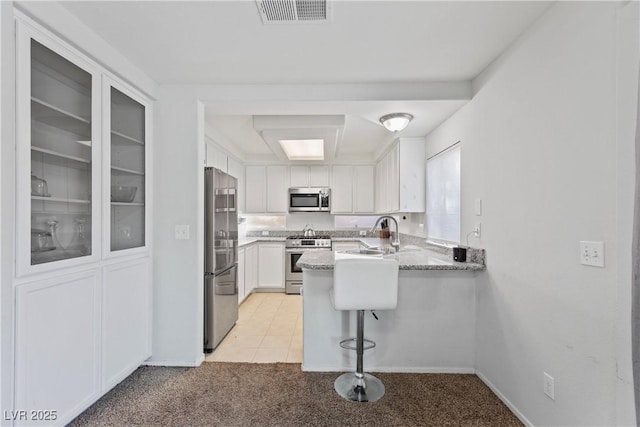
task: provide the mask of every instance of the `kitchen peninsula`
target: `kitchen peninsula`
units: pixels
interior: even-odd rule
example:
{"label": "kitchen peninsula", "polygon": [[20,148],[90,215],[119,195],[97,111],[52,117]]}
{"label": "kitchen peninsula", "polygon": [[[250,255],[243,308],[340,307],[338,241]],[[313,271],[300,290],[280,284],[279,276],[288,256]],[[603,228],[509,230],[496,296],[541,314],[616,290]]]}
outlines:
{"label": "kitchen peninsula", "polygon": [[[365,337],[376,342],[378,346],[365,352],[365,365],[369,371],[386,372],[443,372],[474,373],[476,285],[484,276],[484,253],[480,258],[481,262],[460,263],[452,261],[447,255],[426,249],[417,248],[385,256],[396,258],[400,261],[398,303],[396,310],[376,311],[378,321],[367,311],[365,319]],[[355,352],[340,348],[339,344],[341,340],[355,336],[356,324],[355,312],[336,311],[331,304],[329,292],[333,285],[333,268],[336,258],[348,256],[342,252],[306,252],[297,263],[303,270],[303,357],[302,370],[307,371],[349,371],[355,368]]]}

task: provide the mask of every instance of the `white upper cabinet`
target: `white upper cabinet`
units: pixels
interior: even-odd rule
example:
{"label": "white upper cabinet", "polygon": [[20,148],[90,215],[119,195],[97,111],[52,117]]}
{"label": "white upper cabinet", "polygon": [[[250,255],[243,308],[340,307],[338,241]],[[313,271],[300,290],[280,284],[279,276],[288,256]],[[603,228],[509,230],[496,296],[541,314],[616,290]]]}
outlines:
{"label": "white upper cabinet", "polygon": [[247,165],[245,168],[245,176],[246,196],[245,205],[247,213],[284,213],[288,211],[287,197],[289,185],[288,169],[286,166],[276,165],[265,166]]}
{"label": "white upper cabinet", "polygon": [[109,202],[104,210],[104,223],[110,226],[109,241],[105,246],[105,254],[121,254],[139,252],[147,247],[150,233],[147,204],[149,189],[149,181],[146,177],[150,159],[147,142],[150,131],[150,103],[133,89],[111,78],[105,77],[103,85],[103,118],[104,140],[103,160],[111,166],[105,169],[103,194],[110,194]]}
{"label": "white upper cabinet", "polygon": [[321,165],[317,166],[290,166],[290,186],[295,188],[304,187],[329,187],[329,166],[325,165]]}
{"label": "white upper cabinet", "polygon": [[17,275],[21,275],[93,262],[116,253],[120,255],[148,249],[149,229],[147,202],[150,192],[150,180],[146,178],[149,165],[149,136],[152,128],[150,102],[134,89],[119,81],[64,43],[19,20],[17,24],[17,66],[16,87],[17,109]]}
{"label": "white upper cabinet", "polygon": [[330,183],[329,172],[329,166],[309,166],[309,187],[329,187]]}
{"label": "white upper cabinet", "polygon": [[97,68],[64,46],[35,31],[20,22],[17,27],[17,194],[17,275],[51,269],[51,264],[57,267],[74,265],[99,259],[100,227],[100,137],[101,75]]}
{"label": "white upper cabinet", "polygon": [[288,211],[288,189],[289,187],[288,170],[286,166],[279,166],[267,166],[266,170],[267,176],[267,212],[272,213],[284,213]]}
{"label": "white upper cabinet", "polygon": [[302,187],[309,187],[309,170],[308,166],[290,166],[290,185],[295,188]]}
{"label": "white upper cabinet", "polygon": [[374,212],[374,167],[371,165],[363,165],[361,166],[354,166],[353,184],[353,198],[354,202],[353,207],[354,213],[370,213]]}
{"label": "white upper cabinet", "polygon": [[353,166],[334,165],[332,173],[331,198],[331,212],[335,214],[338,213],[353,213]]}
{"label": "white upper cabinet", "polygon": [[425,171],[426,155],[424,138],[400,138],[394,144],[390,151],[376,165],[376,174],[375,178],[376,186],[375,206],[376,212],[382,213],[397,212],[425,212]]}
{"label": "white upper cabinet", "polygon": [[331,191],[331,199],[332,213],[374,213],[374,166],[370,165],[360,165],[356,166],[342,165],[334,165],[333,169]]}
{"label": "white upper cabinet", "polygon": [[262,213],[266,211],[266,166],[257,166],[249,165],[245,167],[246,191],[245,207],[247,213]]}

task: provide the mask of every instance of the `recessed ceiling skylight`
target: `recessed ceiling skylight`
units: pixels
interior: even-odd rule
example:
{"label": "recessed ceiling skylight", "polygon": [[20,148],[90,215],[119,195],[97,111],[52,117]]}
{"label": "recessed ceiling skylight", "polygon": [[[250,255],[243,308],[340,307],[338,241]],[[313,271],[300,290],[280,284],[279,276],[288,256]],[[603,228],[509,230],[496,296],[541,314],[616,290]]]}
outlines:
{"label": "recessed ceiling skylight", "polygon": [[298,139],[296,140],[279,140],[280,145],[290,160],[324,160],[324,139]]}

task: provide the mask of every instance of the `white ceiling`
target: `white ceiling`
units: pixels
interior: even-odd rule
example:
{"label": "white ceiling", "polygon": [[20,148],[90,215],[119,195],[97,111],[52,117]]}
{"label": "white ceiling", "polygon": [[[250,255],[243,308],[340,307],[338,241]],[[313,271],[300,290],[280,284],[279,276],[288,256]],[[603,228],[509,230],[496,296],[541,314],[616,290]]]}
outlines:
{"label": "white ceiling", "polygon": [[[126,57],[160,84],[306,84],[458,82],[473,79],[548,8],[550,3],[541,1],[377,1],[369,0],[332,2],[332,17],[330,23],[310,24],[263,25],[255,1],[249,0],[228,1],[93,1],[61,2],[65,7]],[[414,100],[372,101],[348,104],[337,99],[320,107],[312,103],[295,107],[278,106],[279,114],[346,114],[346,123],[339,152],[345,156],[371,156],[395,137],[375,122],[380,115],[400,111],[412,113],[417,117],[401,136],[424,136],[464,104],[458,100]],[[256,111],[249,109],[229,116],[217,108],[206,115],[208,128],[232,145],[244,160],[272,155],[267,145],[252,128],[252,114],[273,114],[273,111]]]}

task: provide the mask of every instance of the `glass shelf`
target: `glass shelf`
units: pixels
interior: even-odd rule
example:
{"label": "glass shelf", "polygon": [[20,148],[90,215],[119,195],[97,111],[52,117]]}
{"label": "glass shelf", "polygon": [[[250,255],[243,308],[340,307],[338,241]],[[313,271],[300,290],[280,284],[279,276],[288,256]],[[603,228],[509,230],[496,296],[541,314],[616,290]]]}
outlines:
{"label": "glass shelf", "polygon": [[86,159],[57,152],[56,151],[43,148],[35,146],[32,146],[31,149],[32,151],[49,155],[57,157],[64,159],[71,160],[81,163],[90,165],[91,161]]}
{"label": "glass shelf", "polygon": [[85,118],[78,116],[63,110],[36,98],[32,98],[31,107],[32,119],[39,122],[70,132],[89,139],[91,138],[91,122]]}
{"label": "glass shelf", "polygon": [[133,144],[144,145],[144,141],[142,141],[133,137],[128,136],[122,133],[115,131],[111,130],[111,140],[112,144]]}
{"label": "glass shelf", "polygon": [[124,168],[115,166],[112,165],[111,168],[112,172],[119,173],[127,174],[145,176],[144,172],[142,172],[134,170]]}
{"label": "glass shelf", "polygon": [[73,199],[54,197],[48,197],[42,196],[32,195],[30,199],[47,202],[64,203],[80,204],[84,204],[88,205],[91,204],[91,200]]}
{"label": "glass shelf", "polygon": [[144,205],[144,203],[136,202],[111,202],[111,206],[124,206],[139,207],[143,207]]}

